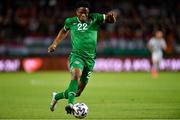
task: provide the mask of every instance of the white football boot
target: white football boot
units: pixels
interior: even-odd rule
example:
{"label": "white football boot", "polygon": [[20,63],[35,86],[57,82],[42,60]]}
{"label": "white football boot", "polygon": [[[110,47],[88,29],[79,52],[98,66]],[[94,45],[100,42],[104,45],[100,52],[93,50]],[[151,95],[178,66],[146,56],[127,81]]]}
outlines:
{"label": "white football boot", "polygon": [[52,95],[52,99],[50,105],[50,110],[53,112],[55,109],[57,104],[57,100],[55,100],[55,97],[57,93],[55,92],[53,92]]}

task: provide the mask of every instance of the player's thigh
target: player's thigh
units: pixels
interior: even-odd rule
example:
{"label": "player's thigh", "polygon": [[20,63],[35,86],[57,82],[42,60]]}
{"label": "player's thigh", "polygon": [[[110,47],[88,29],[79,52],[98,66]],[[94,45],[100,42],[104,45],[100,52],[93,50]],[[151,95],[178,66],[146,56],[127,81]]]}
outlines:
{"label": "player's thigh", "polygon": [[152,62],[155,63],[159,63],[162,58],[162,54],[158,53],[154,53],[153,55],[152,53]]}
{"label": "player's thigh", "polygon": [[84,63],[82,59],[78,57],[74,56],[70,56],[69,59],[69,67],[71,74],[72,72],[72,77],[75,75],[79,75],[81,77],[83,71],[84,65]]}

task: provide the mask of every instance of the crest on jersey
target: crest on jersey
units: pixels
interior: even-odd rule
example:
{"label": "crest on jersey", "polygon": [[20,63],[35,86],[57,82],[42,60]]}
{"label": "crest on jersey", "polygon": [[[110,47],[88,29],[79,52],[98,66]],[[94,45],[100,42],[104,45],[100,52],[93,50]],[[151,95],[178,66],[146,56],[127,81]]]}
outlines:
{"label": "crest on jersey", "polygon": [[77,64],[81,63],[80,62],[76,60],[74,63]]}

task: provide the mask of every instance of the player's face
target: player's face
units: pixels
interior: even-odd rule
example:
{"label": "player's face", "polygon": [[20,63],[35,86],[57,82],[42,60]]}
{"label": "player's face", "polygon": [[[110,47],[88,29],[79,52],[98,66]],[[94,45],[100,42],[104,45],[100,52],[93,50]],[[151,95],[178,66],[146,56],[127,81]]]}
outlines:
{"label": "player's face", "polygon": [[161,39],[163,37],[163,33],[161,31],[157,31],[156,34],[156,38]]}
{"label": "player's face", "polygon": [[85,7],[81,7],[77,9],[76,12],[77,16],[79,19],[79,20],[83,22],[87,20],[88,19],[89,9]]}

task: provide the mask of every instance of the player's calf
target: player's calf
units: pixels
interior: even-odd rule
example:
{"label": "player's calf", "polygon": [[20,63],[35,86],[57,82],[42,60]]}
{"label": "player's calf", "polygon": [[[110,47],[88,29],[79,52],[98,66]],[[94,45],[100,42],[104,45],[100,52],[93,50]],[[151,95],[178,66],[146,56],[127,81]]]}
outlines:
{"label": "player's calf", "polygon": [[81,92],[77,92],[75,96],[75,97],[79,97],[81,94]]}

